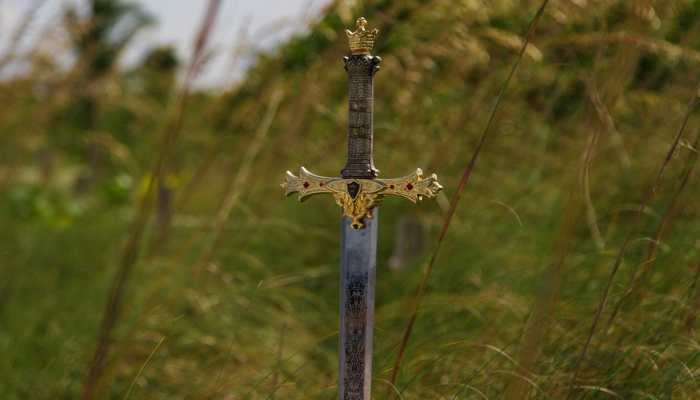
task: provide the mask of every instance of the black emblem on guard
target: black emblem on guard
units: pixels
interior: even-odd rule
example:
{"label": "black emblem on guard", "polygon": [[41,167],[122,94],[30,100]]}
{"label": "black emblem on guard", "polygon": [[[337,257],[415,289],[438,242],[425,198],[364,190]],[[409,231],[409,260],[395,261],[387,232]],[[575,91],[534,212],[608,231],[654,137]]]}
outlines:
{"label": "black emblem on guard", "polygon": [[347,186],[348,192],[354,200],[357,196],[360,190],[360,184],[354,181],[347,184]]}

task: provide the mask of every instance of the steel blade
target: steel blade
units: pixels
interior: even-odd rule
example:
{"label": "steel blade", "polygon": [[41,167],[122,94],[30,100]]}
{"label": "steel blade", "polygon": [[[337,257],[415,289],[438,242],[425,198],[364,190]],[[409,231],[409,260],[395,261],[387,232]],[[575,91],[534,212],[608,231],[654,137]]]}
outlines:
{"label": "steel blade", "polygon": [[371,395],[373,338],[377,243],[378,235],[378,210],[374,209],[374,218],[365,220],[366,226],[361,230],[353,229],[349,218],[343,218],[341,226],[341,260],[340,305],[339,355],[339,400],[369,400]]}

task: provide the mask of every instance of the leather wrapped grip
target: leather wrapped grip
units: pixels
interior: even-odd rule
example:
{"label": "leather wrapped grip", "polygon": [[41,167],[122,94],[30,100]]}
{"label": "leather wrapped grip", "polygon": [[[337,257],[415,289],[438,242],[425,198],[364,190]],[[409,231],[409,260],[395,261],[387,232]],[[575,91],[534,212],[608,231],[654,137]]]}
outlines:
{"label": "leather wrapped grip", "polygon": [[371,179],[377,177],[378,171],[373,165],[373,77],[379,67],[382,58],[370,55],[353,55],[344,58],[345,68],[348,74],[349,107],[348,126],[348,141],[347,162],[341,173],[342,177],[346,179],[356,178],[361,179]]}

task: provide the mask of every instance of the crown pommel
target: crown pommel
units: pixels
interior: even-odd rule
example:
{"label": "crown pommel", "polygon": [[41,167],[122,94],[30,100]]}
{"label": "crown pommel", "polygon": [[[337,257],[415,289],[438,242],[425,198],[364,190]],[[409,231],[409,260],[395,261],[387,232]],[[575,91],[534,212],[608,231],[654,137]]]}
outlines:
{"label": "crown pommel", "polygon": [[363,17],[361,17],[356,20],[356,28],[354,32],[346,29],[346,33],[348,37],[350,50],[353,55],[370,54],[373,48],[375,39],[379,32],[376,28],[372,30],[367,30],[367,20]]}

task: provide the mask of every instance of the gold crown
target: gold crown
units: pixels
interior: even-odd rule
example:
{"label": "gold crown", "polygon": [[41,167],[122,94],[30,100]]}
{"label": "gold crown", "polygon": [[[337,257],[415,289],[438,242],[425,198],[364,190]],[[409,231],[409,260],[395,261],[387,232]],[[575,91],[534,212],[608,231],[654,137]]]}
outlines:
{"label": "gold crown", "polygon": [[356,29],[354,32],[346,29],[346,33],[348,37],[350,50],[352,54],[370,54],[374,45],[375,39],[379,32],[376,28],[370,31],[367,30],[367,20],[363,17],[361,17],[356,20]]}

